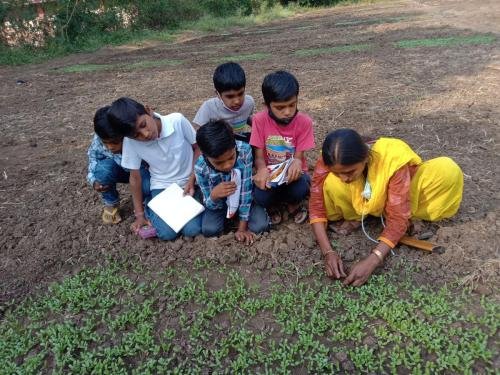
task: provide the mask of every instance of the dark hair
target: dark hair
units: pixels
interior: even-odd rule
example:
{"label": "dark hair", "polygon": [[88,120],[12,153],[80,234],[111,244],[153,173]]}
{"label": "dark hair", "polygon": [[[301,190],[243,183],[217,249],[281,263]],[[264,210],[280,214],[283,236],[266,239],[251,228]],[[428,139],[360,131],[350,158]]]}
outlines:
{"label": "dark hair", "polygon": [[245,73],[241,66],[234,62],[228,62],[218,66],[215,70],[213,76],[213,80],[214,86],[217,92],[220,93],[231,90],[238,90],[246,86],[246,80]]}
{"label": "dark hair", "polygon": [[207,157],[216,158],[220,156],[236,146],[233,130],[230,124],[223,120],[218,120],[216,121],[210,121],[198,129],[196,136],[196,141],[202,153]]}
{"label": "dark hair", "polygon": [[110,123],[107,116],[110,106],[104,106],[106,107],[99,108],[96,112],[93,120],[94,126],[94,130],[98,137],[99,137],[103,140],[117,140],[123,138],[123,137],[115,132]]}
{"label": "dark hair", "polygon": [[268,74],[264,79],[262,85],[262,92],[265,104],[269,106],[270,102],[279,102],[286,101],[299,94],[299,84],[294,75],[286,71],[278,71]]}
{"label": "dark hair", "polygon": [[122,136],[131,137],[135,134],[135,130],[137,118],[142,115],[148,113],[143,105],[132,99],[127,97],[123,97],[114,101],[108,111],[108,119],[114,131]]}
{"label": "dark hair", "polygon": [[338,164],[345,165],[352,165],[364,161],[369,155],[369,149],[363,139],[355,130],[349,129],[339,129],[329,133],[326,137],[322,147],[322,156],[324,163],[328,166],[333,166]]}

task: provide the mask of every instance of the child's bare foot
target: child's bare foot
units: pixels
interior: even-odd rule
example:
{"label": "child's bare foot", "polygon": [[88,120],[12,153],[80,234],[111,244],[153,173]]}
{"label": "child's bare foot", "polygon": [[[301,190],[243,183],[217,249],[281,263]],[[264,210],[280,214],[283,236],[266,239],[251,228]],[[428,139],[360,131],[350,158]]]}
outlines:
{"label": "child's bare foot", "polygon": [[355,221],[341,220],[329,226],[335,233],[343,235],[349,235],[361,226],[361,224],[359,221]]}
{"label": "child's bare foot", "polygon": [[288,204],[287,207],[288,213],[292,216],[295,223],[297,224],[301,224],[307,219],[308,213],[306,207],[301,203],[297,203],[299,204]]}
{"label": "child's bare foot", "polygon": [[103,223],[106,224],[116,224],[121,223],[122,219],[118,211],[118,207],[116,206],[105,206],[103,210],[102,217]]}
{"label": "child's bare foot", "polygon": [[271,220],[271,224],[273,225],[277,225],[281,223],[282,219],[282,215],[279,207],[271,207],[267,209],[268,214]]}

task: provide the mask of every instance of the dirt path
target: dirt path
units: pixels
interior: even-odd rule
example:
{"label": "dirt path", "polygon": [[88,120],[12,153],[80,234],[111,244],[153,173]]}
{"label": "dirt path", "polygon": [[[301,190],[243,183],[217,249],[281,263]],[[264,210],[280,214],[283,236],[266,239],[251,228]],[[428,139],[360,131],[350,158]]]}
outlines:
{"label": "dirt path", "polygon": [[[122,193],[125,222],[115,227],[101,226],[99,197],[86,184],[86,150],[92,135],[92,117],[95,110],[120,96],[127,95],[154,106],[160,113],[181,112],[192,119],[198,106],[212,94],[211,74],[220,60],[232,58],[241,62],[247,73],[248,92],[261,103],[260,84],[265,73],[285,67],[295,73],[301,84],[300,109],[314,117],[316,138],[319,147],[327,131],[340,127],[352,127],[365,134],[396,136],[407,140],[424,159],[442,155],[452,156],[461,166],[465,174],[465,193],[461,211],[454,219],[431,226],[437,233],[433,239],[448,248],[444,255],[428,255],[403,247],[387,263],[384,272],[400,272],[404,265],[412,265],[420,271],[422,282],[444,282],[466,277],[481,282],[480,291],[488,294],[498,283],[499,264],[498,260],[499,192],[498,144],[500,131],[500,109],[498,102],[500,79],[500,2],[492,1],[406,1],[342,7],[314,12],[263,26],[189,38],[175,44],[154,43],[101,50],[93,54],[76,55],[33,66],[0,68],[0,125],[2,129],[0,163],[0,303],[29,294],[34,288],[72,273],[85,265],[101,263],[108,257],[138,258],[152,267],[161,267],[176,261],[190,262],[198,257],[214,259],[223,263],[239,263],[260,269],[292,264],[297,267],[320,266],[320,257],[307,225],[299,226],[287,222],[248,248],[237,245],[230,235],[218,240],[198,238],[193,241],[178,240],[172,243],[139,240],[129,232],[131,202],[125,188]],[[359,232],[346,238],[336,238],[348,264],[368,251],[370,245]],[[369,228],[373,233],[381,230],[375,220]],[[311,163],[318,157],[318,147],[309,156]],[[70,73],[84,68],[91,71]],[[28,83],[17,85],[18,78]]]}

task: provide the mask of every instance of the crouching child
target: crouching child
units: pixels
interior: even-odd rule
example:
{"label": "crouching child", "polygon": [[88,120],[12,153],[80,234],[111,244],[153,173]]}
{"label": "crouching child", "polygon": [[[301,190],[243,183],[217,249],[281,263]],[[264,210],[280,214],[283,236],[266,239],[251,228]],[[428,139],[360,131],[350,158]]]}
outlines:
{"label": "crouching child", "polygon": [[[88,169],[87,180],[96,192],[101,193],[102,201],[104,206],[102,216],[103,224],[119,224],[122,220],[119,211],[120,198],[117,188],[117,183],[129,183],[129,170],[122,167],[122,152],[123,136],[114,132],[107,118],[109,107],[108,105],[97,110],[94,117],[94,129],[95,133],[88,151]],[[149,173],[145,163],[142,163],[139,170],[141,177],[142,195],[146,198],[150,195],[150,189],[149,185],[150,179]]]}
{"label": "crouching child", "polygon": [[[232,207],[228,207],[228,197],[232,196],[231,200],[237,202],[236,210],[239,220],[238,228],[235,234],[236,241],[252,244],[256,234],[269,230],[269,219],[265,209],[253,202],[253,195],[252,168],[253,162],[251,146],[247,143],[235,140],[232,127],[226,121],[221,120],[217,121],[210,121],[199,129],[196,136],[196,141],[202,154],[198,159],[194,169],[197,182],[202,192],[206,209],[202,220],[202,234],[208,237],[219,235],[223,232],[228,219],[234,213]],[[239,191],[239,195],[234,193]]]}

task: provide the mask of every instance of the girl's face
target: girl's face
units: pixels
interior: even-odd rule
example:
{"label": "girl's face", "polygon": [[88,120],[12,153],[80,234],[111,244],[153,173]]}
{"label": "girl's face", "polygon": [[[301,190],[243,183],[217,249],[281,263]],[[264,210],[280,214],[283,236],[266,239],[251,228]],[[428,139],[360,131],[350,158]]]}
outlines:
{"label": "girl's face", "polygon": [[355,164],[349,165],[336,164],[328,167],[331,173],[332,173],[344,182],[348,184],[362,177],[367,163],[367,160],[360,162]]}

